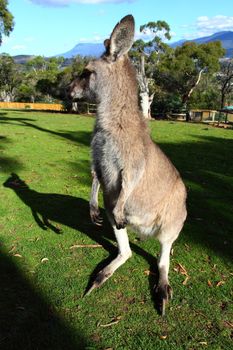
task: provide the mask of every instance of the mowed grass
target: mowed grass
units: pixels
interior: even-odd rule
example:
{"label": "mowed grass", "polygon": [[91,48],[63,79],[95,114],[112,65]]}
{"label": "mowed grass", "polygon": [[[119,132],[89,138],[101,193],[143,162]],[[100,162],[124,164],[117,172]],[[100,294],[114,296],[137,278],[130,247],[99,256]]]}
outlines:
{"label": "mowed grass", "polygon": [[[134,256],[120,268],[108,282],[90,295],[82,298],[87,286],[95,275],[116,253],[115,239],[106,218],[102,228],[95,227],[90,221],[88,203],[91,183],[90,168],[90,140],[95,118],[74,115],[13,111],[0,111],[0,234],[1,241],[0,270],[0,349],[57,349],[112,349],[116,350],[131,349],[213,349],[231,349],[233,316],[232,307],[233,285],[232,253],[233,247],[233,131],[214,128],[207,125],[152,121],[150,125],[152,136],[174,163],[182,175],[188,189],[188,218],[180,236],[175,243],[170,269],[170,280],[175,296],[167,307],[165,319],[158,314],[153,296],[156,277],[156,261],[159,251],[158,242],[152,238],[141,242],[132,231],[129,235]],[[10,188],[3,185],[13,172],[29,186]]]}

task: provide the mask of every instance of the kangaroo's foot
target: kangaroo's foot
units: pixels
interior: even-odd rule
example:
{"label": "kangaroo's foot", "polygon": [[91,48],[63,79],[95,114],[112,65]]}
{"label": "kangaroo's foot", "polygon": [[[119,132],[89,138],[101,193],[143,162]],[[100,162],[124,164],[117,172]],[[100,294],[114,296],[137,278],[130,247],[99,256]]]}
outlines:
{"label": "kangaroo's foot", "polygon": [[98,273],[93,283],[90,288],[89,288],[85,294],[85,295],[89,295],[95,288],[98,288],[111,277],[114,271],[110,271],[107,265],[105,268]]}
{"label": "kangaroo's foot", "polygon": [[159,310],[162,316],[165,316],[165,311],[166,305],[168,302],[168,301],[172,299],[173,293],[171,286],[169,284],[166,284],[162,285],[158,285],[155,290],[156,296],[157,301]]}

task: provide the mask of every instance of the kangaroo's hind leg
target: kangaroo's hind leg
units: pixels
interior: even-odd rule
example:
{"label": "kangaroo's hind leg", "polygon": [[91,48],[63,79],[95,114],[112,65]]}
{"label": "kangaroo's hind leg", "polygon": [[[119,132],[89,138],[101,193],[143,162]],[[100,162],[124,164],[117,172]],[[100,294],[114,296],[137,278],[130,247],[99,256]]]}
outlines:
{"label": "kangaroo's hind leg", "polygon": [[168,275],[169,271],[170,259],[170,254],[172,245],[180,233],[182,226],[177,227],[172,227],[168,229],[162,229],[158,237],[161,247],[160,255],[158,263],[159,276],[159,280],[156,289],[156,295],[160,310],[162,315],[165,316],[165,308],[166,304],[172,297],[172,289],[169,283]]}
{"label": "kangaroo's hind leg", "polygon": [[117,229],[114,225],[113,228],[117,242],[118,246],[118,254],[116,258],[111,261],[108,265],[99,272],[94,282],[90,288],[87,292],[86,295],[90,294],[92,290],[96,288],[101,286],[108,278],[112,276],[114,272],[130,258],[132,254],[129,244],[128,236],[127,233],[126,228],[121,229]]}

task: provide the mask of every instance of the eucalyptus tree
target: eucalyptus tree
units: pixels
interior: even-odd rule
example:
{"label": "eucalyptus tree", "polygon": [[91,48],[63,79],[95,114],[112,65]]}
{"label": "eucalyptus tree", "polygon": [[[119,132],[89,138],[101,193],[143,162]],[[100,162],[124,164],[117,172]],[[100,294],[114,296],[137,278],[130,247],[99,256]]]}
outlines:
{"label": "eucalyptus tree", "polygon": [[221,99],[221,103],[220,108],[223,109],[227,101],[227,98],[229,98],[233,91],[233,59],[229,59],[227,60],[223,60],[220,65],[221,67],[219,73],[217,74],[217,78],[220,89]]}
{"label": "eucalyptus tree", "polygon": [[8,36],[9,36],[14,27],[14,18],[10,11],[8,9],[8,0],[0,0],[0,44],[2,44],[2,41],[3,35]]}
{"label": "eucalyptus tree", "polygon": [[160,60],[161,56],[166,52],[171,51],[168,45],[164,43],[164,40],[170,40],[171,37],[170,32],[170,28],[168,24],[164,21],[158,21],[156,22],[149,22],[145,24],[140,27],[140,32],[144,34],[150,34],[151,40],[147,41],[140,39],[135,42],[131,51],[130,55],[136,67],[137,71],[137,75],[139,86],[140,105],[144,118],[151,118],[151,105],[153,101],[155,88],[153,78],[153,67],[157,65]]}
{"label": "eucalyptus tree", "polygon": [[10,102],[14,101],[16,94],[18,85],[20,84],[22,78],[21,74],[18,69],[18,67],[15,63],[13,58],[9,55],[7,54],[4,54],[0,55],[0,98],[1,100],[6,102]]}
{"label": "eucalyptus tree", "polygon": [[168,92],[176,93],[180,98],[181,104],[187,113],[187,120],[189,120],[188,107],[189,101],[192,94],[199,84],[204,74],[212,75],[218,72],[220,68],[219,62],[220,58],[224,55],[225,51],[222,47],[220,42],[217,41],[199,45],[193,42],[185,42],[182,46],[178,47],[168,55],[164,55],[160,62],[154,78],[159,85]]}

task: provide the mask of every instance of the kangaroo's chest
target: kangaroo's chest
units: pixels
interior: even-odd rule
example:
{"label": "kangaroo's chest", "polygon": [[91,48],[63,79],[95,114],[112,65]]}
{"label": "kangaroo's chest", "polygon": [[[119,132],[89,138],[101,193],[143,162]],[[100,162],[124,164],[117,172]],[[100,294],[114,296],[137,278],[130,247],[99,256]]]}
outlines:
{"label": "kangaroo's chest", "polygon": [[101,131],[96,131],[93,136],[92,143],[91,143],[93,163],[95,170],[100,181],[104,187],[113,187],[117,186],[120,180],[121,172],[123,165],[122,157],[117,140],[111,135],[105,132]]}

